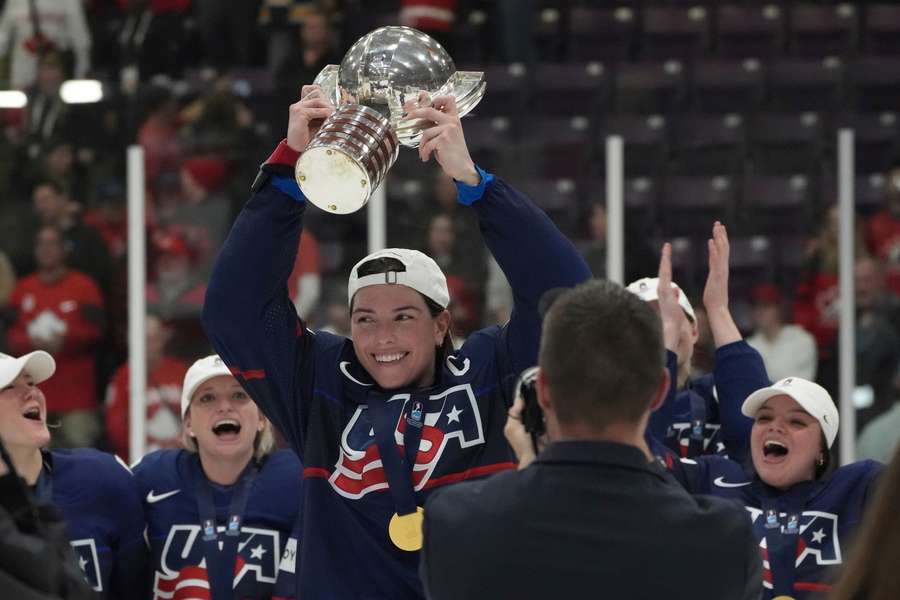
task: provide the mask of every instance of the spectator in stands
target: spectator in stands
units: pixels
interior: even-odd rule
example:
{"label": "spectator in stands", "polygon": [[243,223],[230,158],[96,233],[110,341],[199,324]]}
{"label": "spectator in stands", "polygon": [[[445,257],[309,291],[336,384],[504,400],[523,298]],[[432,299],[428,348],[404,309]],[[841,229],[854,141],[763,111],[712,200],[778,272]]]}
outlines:
{"label": "spectator in stands", "polygon": [[61,138],[48,140],[45,146],[45,152],[41,160],[36,165],[41,169],[36,180],[47,179],[58,183],[68,196],[79,203],[85,204],[88,200],[85,174],[76,161],[75,147],[71,141]]}
{"label": "spectator in stands", "polygon": [[863,430],[858,439],[856,456],[858,460],[871,459],[886,463],[894,452],[900,445],[900,400],[898,400],[898,392],[900,392],[900,370],[893,378],[892,392],[894,400],[892,408],[873,419]]}
{"label": "spectator in stands", "polygon": [[[835,392],[837,384],[837,364],[836,351],[838,320],[838,280],[837,276],[838,254],[838,231],[839,215],[837,206],[833,205],[825,211],[823,221],[816,235],[809,241],[806,251],[806,266],[794,298],[793,319],[795,323],[811,333],[816,340],[819,363],[816,370],[818,382],[831,392]],[[861,228],[857,225],[855,256],[865,255],[864,239]]]}
{"label": "spectator in stands", "polygon": [[[146,405],[146,452],[166,448],[180,448],[182,439],[180,407],[182,385],[188,366],[185,362],[170,356],[166,352],[166,346],[172,335],[171,329],[156,315],[148,314],[146,321],[146,350],[147,390],[142,399]],[[129,440],[130,368],[127,362],[117,370],[107,388],[105,404],[107,433],[112,451],[130,463],[137,459],[129,455]]]}
{"label": "spectator in stands", "polygon": [[883,475],[873,504],[864,517],[861,529],[854,541],[849,557],[837,581],[828,597],[831,600],[894,600],[900,588],[900,571],[897,567],[900,562],[900,469],[900,449],[897,450]]}
{"label": "spectator in stands", "polygon": [[32,85],[36,76],[39,59],[51,52],[71,52],[74,58],[73,73],[76,78],[83,78],[89,70],[91,39],[81,2],[77,0],[7,0],[0,21],[0,52],[8,53],[11,69],[11,85],[16,89],[24,89]]}
{"label": "spectator in stands", "polygon": [[[583,256],[590,267],[595,277],[600,278],[606,277],[607,244],[607,215],[606,206],[598,201],[590,205],[590,211],[585,220],[586,224],[586,241],[579,246]],[[626,221],[625,242],[625,278],[629,281],[634,281],[646,273],[653,272],[656,265],[655,253],[646,242],[647,236],[631,223],[630,218]]]}
{"label": "spectator in stands", "polygon": [[899,299],[887,289],[883,270],[878,260],[870,257],[857,258],[855,266],[856,315],[856,385],[871,387],[871,406],[857,406],[857,425],[862,427],[874,417],[889,409],[894,403],[893,381],[900,361],[900,335],[896,328]]}
{"label": "spectator in stands", "polygon": [[138,130],[137,141],[145,150],[145,175],[148,182],[153,186],[162,172],[176,170],[182,158],[182,146],[179,135],[182,123],[179,114],[179,107],[174,95],[166,85],[156,83],[148,86],[142,91],[140,101],[143,110],[147,115]]}
{"label": "spectator in stands", "polygon": [[[743,508],[727,501],[689,496],[653,459],[644,437],[650,413],[664,402],[669,384],[660,320],[648,305],[615,283],[594,280],[565,293],[553,303],[543,321],[537,380],[537,398],[550,443],[532,462],[521,460],[519,471],[505,471],[479,481],[465,482],[436,490],[425,507],[425,538],[420,569],[428,599],[518,598],[523,599],[610,597],[664,598],[674,590],[692,589],[691,596],[721,599],[759,599],[761,587],[761,563],[751,524]],[[522,426],[524,402],[519,396],[510,411],[505,434],[521,459],[533,457],[532,440]],[[652,555],[654,577],[646,578],[647,557]]]}
{"label": "spectator in stands", "polygon": [[49,141],[60,138],[73,139],[79,130],[75,117],[73,107],[63,102],[59,92],[62,84],[66,77],[63,56],[56,52],[52,52],[40,57],[36,81],[27,90],[29,100],[23,125],[24,143],[28,160],[37,160],[45,150]]}
{"label": "spectator in stands", "polygon": [[798,325],[784,323],[784,299],[778,288],[772,284],[761,284],[753,289],[751,294],[754,335],[748,338],[747,342],[762,355],[767,371],[771,379],[778,380],[791,376],[798,376],[808,380],[815,380],[817,361],[817,352],[815,340],[811,334]]}
{"label": "spectator in stands", "polygon": [[55,227],[63,233],[67,249],[69,263],[72,268],[90,276],[100,288],[104,295],[108,294],[110,287],[112,267],[109,251],[97,230],[82,221],[80,213],[81,207],[74,203],[63,188],[58,183],[48,180],[42,180],[32,190],[33,207],[41,225]]}
{"label": "spectator in stands", "polygon": [[458,0],[400,0],[399,21],[401,25],[412,27],[424,32],[439,42],[452,56],[451,31],[456,19],[456,12],[459,4]]}
{"label": "spectator in stands", "polygon": [[194,262],[193,253],[182,235],[174,230],[160,230],[154,233],[152,240],[152,257],[155,261],[155,280],[147,284],[147,302],[149,307],[166,320],[198,317],[203,303],[206,287],[202,277],[193,267]]}
{"label": "spectator in stands", "polygon": [[179,116],[185,124],[180,136],[186,152],[193,155],[213,156],[231,160],[235,165],[253,151],[255,116],[234,87],[234,81],[229,75],[203,82],[205,93],[182,109]]}
{"label": "spectator in stands", "polygon": [[900,294],[900,161],[895,161],[886,173],[886,185],[883,209],[868,219],[866,223],[866,243],[870,252],[884,261],[889,285],[895,293]]}
{"label": "spectator in stands", "polygon": [[163,74],[176,78],[181,76],[187,58],[183,50],[185,35],[183,23],[191,0],[120,0],[124,10],[121,19],[116,25],[118,53],[118,68],[121,82],[125,91],[132,91],[139,81],[145,81],[157,74]]}
{"label": "spectator in stands", "polygon": [[220,0],[193,0],[193,5],[203,43],[205,63],[223,72],[231,67],[247,67],[254,64],[255,47],[257,30],[255,26],[258,5],[256,2],[236,1],[224,2]]}
{"label": "spectator in stands", "polygon": [[65,447],[91,446],[97,441],[100,431],[97,388],[95,378],[96,359],[95,355],[105,327],[104,301],[99,288],[89,276],[67,266],[69,249],[62,231],[53,226],[45,225],[38,230],[35,247],[36,273],[20,279],[9,303],[17,310],[17,318],[9,333],[8,346],[14,354],[23,354],[36,350],[46,350],[57,358],[57,376],[43,385],[43,389],[50,401],[51,420],[58,419],[61,427],[56,431],[56,444]]}
{"label": "spectator in stands", "polygon": [[481,323],[478,313],[478,296],[480,291],[477,287],[483,269],[478,265],[468,265],[458,254],[453,220],[449,215],[442,213],[435,214],[429,223],[425,251],[441,268],[447,277],[451,300],[448,310],[450,310],[455,328],[454,334],[463,339]]}
{"label": "spectator in stands", "polygon": [[[336,48],[336,33],[332,27],[327,13],[307,3],[292,10],[293,18],[300,20],[298,43],[291,40],[287,51],[275,49],[270,45],[269,65],[274,82],[273,106],[279,109],[271,111],[271,131],[280,133],[286,129],[287,121],[282,108],[291,104],[296,99],[297,91],[304,83],[312,81],[327,64],[340,64],[342,57]],[[277,37],[270,43],[276,43]]]}

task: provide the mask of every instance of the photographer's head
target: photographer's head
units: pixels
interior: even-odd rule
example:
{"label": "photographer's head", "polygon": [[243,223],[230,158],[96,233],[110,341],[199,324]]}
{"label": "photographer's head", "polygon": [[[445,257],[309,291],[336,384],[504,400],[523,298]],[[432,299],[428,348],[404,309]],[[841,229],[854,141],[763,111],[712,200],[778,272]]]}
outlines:
{"label": "photographer's head", "polygon": [[659,317],[648,304],[619,285],[603,280],[591,280],[565,293],[552,306],[545,316],[539,360],[538,392],[551,440],[567,438],[609,439],[613,441],[633,440],[641,446],[648,416],[663,400],[669,384]]}

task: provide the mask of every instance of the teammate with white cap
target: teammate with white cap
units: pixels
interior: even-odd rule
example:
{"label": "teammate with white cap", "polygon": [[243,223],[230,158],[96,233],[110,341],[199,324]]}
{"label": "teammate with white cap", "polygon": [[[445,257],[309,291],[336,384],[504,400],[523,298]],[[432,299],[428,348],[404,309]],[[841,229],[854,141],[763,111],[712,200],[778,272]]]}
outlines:
{"label": "teammate with white cap", "polygon": [[323,119],[334,110],[318,86],[304,86],[301,101],[292,106],[287,138],[265,163],[214,267],[204,308],[204,325],[213,345],[269,417],[285,435],[304,461],[304,512],[300,597],[322,598],[422,599],[418,568],[423,506],[433,488],[516,467],[502,430],[518,373],[535,363],[540,333],[539,300],[551,288],[571,287],[590,277],[589,269],[571,243],[532,202],[499,178],[475,166],[469,154],[454,99],[437,96],[428,107],[408,107],[410,116],[433,124],[423,135],[418,155],[424,162],[433,157],[447,175],[456,181],[459,202],[477,215],[484,240],[513,288],[515,304],[509,323],[474,332],[457,351],[450,343],[449,293],[446,279],[435,261],[412,249],[388,249],[364,257],[350,272],[347,297],[351,310],[351,339],[306,329],[284,291],[307,204],[294,178],[294,164]]}
{"label": "teammate with white cap", "polygon": [[184,450],[166,449],[150,453],[133,467],[143,498],[152,557],[153,597],[165,598],[174,593],[194,597],[267,599],[272,596],[282,557],[299,514],[301,464],[291,450],[274,450],[273,427],[218,356],[212,355],[196,361],[185,374],[181,402]]}
{"label": "teammate with white cap", "polygon": [[[833,470],[830,448],[836,439],[839,423],[838,411],[828,392],[818,384],[792,376],[748,394],[740,406],[742,414],[753,421],[750,436],[750,465],[719,456],[705,455],[667,463],[673,474],[690,492],[733,498],[744,504],[753,523],[763,557],[765,598],[786,597],[811,600],[829,589],[830,570],[841,564],[843,554],[858,525],[883,466],[873,461],[861,461]],[[680,310],[673,294],[663,294],[660,301],[662,313]]]}
{"label": "teammate with white cap", "polygon": [[54,359],[45,351],[35,351],[19,357],[0,354],[0,435],[15,469],[33,491],[39,502],[53,504],[59,509],[66,524],[66,530],[80,568],[97,598],[119,598],[144,597],[146,550],[143,537],[144,519],[137,485],[129,469],[114,456],[92,449],[46,450],[51,438],[47,422],[47,400],[38,385],[52,377],[56,367]]}
{"label": "teammate with white cap", "polygon": [[[705,454],[721,454],[741,461],[747,456],[751,421],[740,413],[740,404],[749,393],[770,383],[760,354],[745,342],[730,313],[728,290],[729,266],[729,242],[725,226],[716,221],[709,241],[709,273],[703,295],[703,301],[716,348],[714,369],[712,373],[696,378],[691,377],[691,363],[698,332],[697,316],[687,296],[671,279],[671,245],[665,244],[658,278],[646,278],[633,282],[627,289],[653,305],[660,312],[667,352],[667,365],[672,383],[666,401],[660,409],[653,413],[647,431],[651,448],[660,455],[675,454],[667,459],[697,456]],[[663,310],[660,295],[673,298],[668,310]]]}

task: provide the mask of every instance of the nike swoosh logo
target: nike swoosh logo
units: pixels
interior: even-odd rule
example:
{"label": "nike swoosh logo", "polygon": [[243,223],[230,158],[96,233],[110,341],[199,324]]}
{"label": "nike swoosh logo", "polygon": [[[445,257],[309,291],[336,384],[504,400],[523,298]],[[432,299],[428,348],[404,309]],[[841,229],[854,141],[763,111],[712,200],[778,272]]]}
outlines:
{"label": "nike swoosh logo", "polygon": [[725,482],[723,477],[719,477],[714,480],[714,485],[724,488],[736,488],[745,486],[750,484],[752,482],[733,483]]}
{"label": "nike swoosh logo", "polygon": [[155,495],[153,489],[147,494],[146,501],[149,503],[154,503],[159,502],[172,496],[180,492],[180,489],[176,489],[162,494]]}

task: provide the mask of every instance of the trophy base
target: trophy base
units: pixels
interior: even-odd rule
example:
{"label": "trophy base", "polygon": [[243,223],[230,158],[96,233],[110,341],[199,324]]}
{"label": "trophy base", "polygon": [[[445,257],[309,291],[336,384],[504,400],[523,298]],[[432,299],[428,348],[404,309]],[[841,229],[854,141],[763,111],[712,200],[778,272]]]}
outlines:
{"label": "trophy base", "polygon": [[313,148],[308,148],[300,157],[296,165],[295,174],[299,187],[307,199],[322,210],[335,214],[348,214],[357,211],[367,203],[372,191],[370,176],[360,161],[338,149],[320,146]]}

